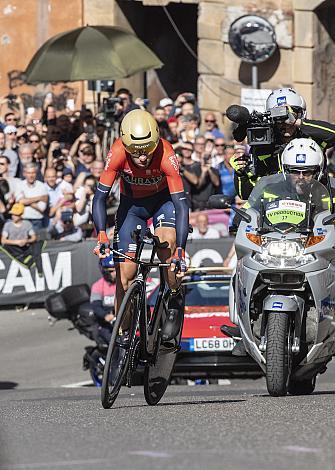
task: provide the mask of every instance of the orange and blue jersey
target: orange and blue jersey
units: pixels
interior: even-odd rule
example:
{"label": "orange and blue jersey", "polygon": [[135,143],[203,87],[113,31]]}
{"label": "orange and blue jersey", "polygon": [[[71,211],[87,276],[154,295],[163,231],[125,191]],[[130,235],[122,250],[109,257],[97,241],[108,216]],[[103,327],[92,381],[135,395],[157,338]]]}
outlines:
{"label": "orange and blue jersey", "polygon": [[133,251],[133,243],[129,237],[134,229],[140,224],[144,231],[144,224],[151,216],[156,223],[156,227],[163,226],[176,228],[176,242],[178,247],[185,248],[188,232],[188,208],[184,191],[182,179],[179,173],[179,163],[171,144],[164,139],[160,139],[158,146],[153,153],[151,162],[147,168],[139,168],[134,164],[130,154],[124,148],[121,139],[117,139],[113,144],[107,156],[104,170],[101,176],[93,202],[93,218],[97,232],[103,232],[106,228],[106,201],[111,188],[117,177],[120,177],[120,188],[121,194],[120,203],[116,218],[116,236],[113,247],[119,251],[128,252]]}
{"label": "orange and blue jersey", "polygon": [[99,182],[108,187],[112,186],[117,176],[120,176],[120,187],[121,193],[129,197],[135,198],[143,198],[154,195],[168,187],[170,194],[184,192],[182,180],[179,173],[179,164],[173,148],[170,143],[163,139],[160,139],[159,143],[153,154],[152,161],[147,169],[138,168],[133,162],[129,153],[127,153],[122,143],[121,139],[117,139],[112,146],[107,156],[105,168]]}

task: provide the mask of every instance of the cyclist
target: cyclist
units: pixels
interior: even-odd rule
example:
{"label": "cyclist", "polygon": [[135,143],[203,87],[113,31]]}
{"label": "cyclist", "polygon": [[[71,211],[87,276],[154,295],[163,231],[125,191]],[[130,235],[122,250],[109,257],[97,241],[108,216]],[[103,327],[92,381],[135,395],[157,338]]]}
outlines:
{"label": "cyclist", "polygon": [[[178,160],[170,143],[160,137],[157,122],[149,112],[137,109],[126,114],[120,125],[120,138],[114,142],[107,156],[105,168],[101,176],[93,202],[93,218],[98,235],[98,242],[95,252],[100,258],[109,254],[110,243],[106,234],[106,200],[114,182],[119,175],[121,182],[120,187],[121,191],[119,207],[117,211],[113,243],[113,248],[119,252],[134,257],[136,246],[132,238],[133,231],[140,227],[143,235],[147,226],[147,221],[152,218],[155,231],[161,242],[168,241],[168,248],[158,250],[158,256],[162,262],[171,262],[171,267],[167,273],[170,290],[169,314],[162,332],[163,340],[170,341],[178,334],[182,320],[183,297],[180,287],[181,278],[186,273],[185,248],[188,232],[188,207],[179,170]],[[125,293],[136,275],[137,265],[114,253],[116,272],[116,308],[120,305]]]}

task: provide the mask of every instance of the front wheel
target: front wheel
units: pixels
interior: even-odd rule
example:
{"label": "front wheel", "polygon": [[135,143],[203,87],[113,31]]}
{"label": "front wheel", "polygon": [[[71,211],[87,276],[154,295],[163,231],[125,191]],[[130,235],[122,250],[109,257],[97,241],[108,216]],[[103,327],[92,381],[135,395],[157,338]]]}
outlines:
{"label": "front wheel", "polygon": [[288,382],[292,360],[292,352],[291,348],[292,344],[291,331],[291,319],[288,313],[280,312],[271,312],[268,314],[267,331],[266,362],[266,380],[268,392],[272,396],[284,396],[287,394]]}
{"label": "front wheel", "polygon": [[[104,408],[107,409],[111,407],[119,394],[120,389],[124,382],[128,368],[129,361],[136,337],[136,332],[138,327],[142,294],[142,287],[140,283],[135,281],[129,288],[121,304],[113,329],[111,340],[108,349],[104,370],[101,391],[101,401]],[[131,317],[129,336],[129,342],[127,346],[118,344],[119,332],[121,326],[125,323],[125,319]]]}

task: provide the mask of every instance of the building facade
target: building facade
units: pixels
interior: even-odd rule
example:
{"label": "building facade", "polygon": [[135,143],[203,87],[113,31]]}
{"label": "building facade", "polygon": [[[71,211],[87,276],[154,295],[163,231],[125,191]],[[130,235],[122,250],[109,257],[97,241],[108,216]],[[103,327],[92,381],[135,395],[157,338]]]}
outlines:
{"label": "building facade", "polygon": [[[186,91],[196,91],[201,109],[214,111],[221,121],[222,112],[232,103],[239,103],[241,87],[251,87],[251,67],[240,60],[232,51],[228,43],[228,32],[230,24],[239,17],[246,14],[257,14],[269,20],[275,28],[278,48],[272,58],[259,66],[260,88],[273,88],[281,86],[293,86],[307,99],[308,115],[335,122],[335,112],[331,100],[335,86],[335,67],[333,61],[335,49],[335,26],[332,20],[335,16],[335,0],[233,0],[132,0],[26,0],[22,2],[9,2],[0,0],[0,48],[2,60],[0,64],[0,96],[6,95],[10,92],[24,96],[26,105],[38,107],[45,92],[51,89],[58,98],[60,107],[68,97],[75,99],[77,109],[83,100],[91,101],[92,97],[83,83],[73,83],[32,87],[24,85],[23,71],[36,50],[50,37],[60,32],[87,24],[100,24],[120,26],[132,30],[155,51],[166,65],[161,71],[153,72],[118,81],[117,86],[128,86],[136,96],[143,96],[145,86],[153,104],[164,95]],[[174,29],[168,14],[176,21]],[[183,89],[183,83],[189,88],[195,86],[195,90]]]}

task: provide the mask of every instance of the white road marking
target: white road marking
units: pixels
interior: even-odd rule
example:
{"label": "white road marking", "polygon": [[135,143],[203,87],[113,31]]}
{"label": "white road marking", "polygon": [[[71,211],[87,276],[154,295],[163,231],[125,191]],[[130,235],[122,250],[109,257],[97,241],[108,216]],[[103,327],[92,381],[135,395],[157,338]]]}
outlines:
{"label": "white road marking", "polygon": [[78,388],[89,385],[93,385],[93,384],[92,380],[86,380],[88,381],[83,381],[75,383],[68,384],[62,385],[60,386],[63,388]]}
{"label": "white road marking", "polygon": [[300,446],[285,446],[284,449],[287,450],[300,453],[319,453],[323,450],[322,449],[318,448],[312,448]]}
{"label": "white road marking", "polygon": [[231,381],[228,379],[218,379],[218,385],[231,385]]}
{"label": "white road marking", "polygon": [[108,459],[97,459],[75,460],[62,461],[44,462],[27,463],[7,464],[3,468],[7,470],[32,469],[38,469],[40,468],[45,469],[51,467],[51,468],[60,467],[67,467],[71,468],[74,466],[81,466],[81,467],[89,465],[101,464],[105,463],[106,464],[111,461]]}
{"label": "white road marking", "polygon": [[160,452],[154,451],[145,450],[141,451],[133,451],[129,452],[129,454],[155,458],[167,458],[172,457],[172,454],[169,454],[165,452]]}

